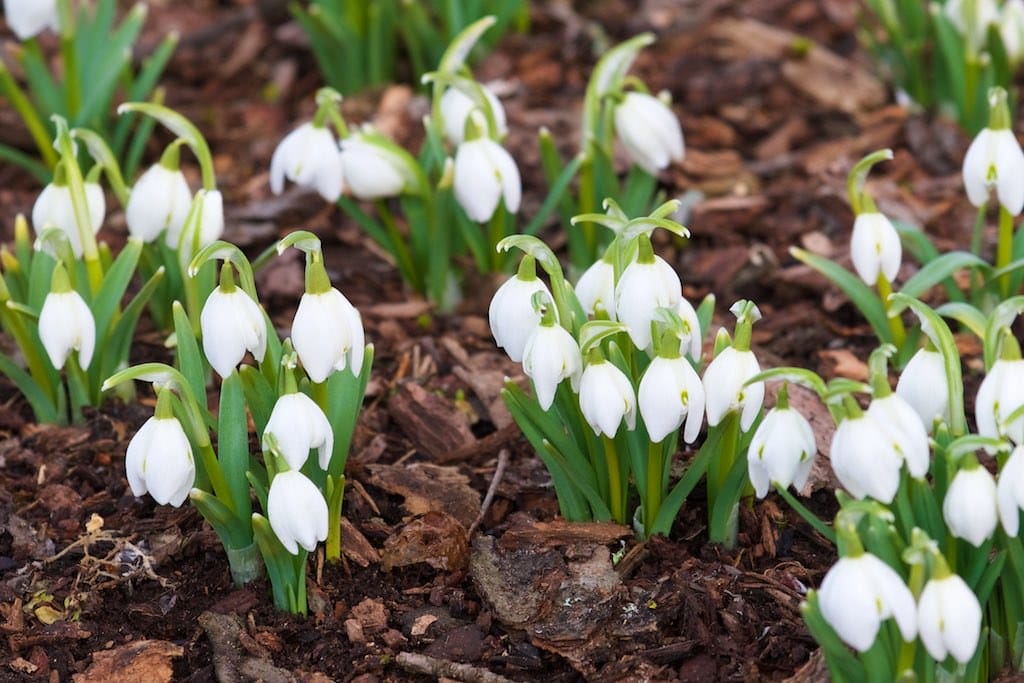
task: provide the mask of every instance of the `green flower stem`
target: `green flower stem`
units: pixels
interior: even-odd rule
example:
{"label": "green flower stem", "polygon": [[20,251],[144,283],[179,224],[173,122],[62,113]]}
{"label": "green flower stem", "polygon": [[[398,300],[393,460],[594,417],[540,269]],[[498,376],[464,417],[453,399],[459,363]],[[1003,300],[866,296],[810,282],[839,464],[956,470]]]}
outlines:
{"label": "green flower stem", "polygon": [[85,405],[98,405],[98,401],[91,401],[88,378],[78,362],[78,353],[74,352],[68,359],[64,367],[67,374],[68,395],[70,407],[70,418],[73,424],[83,422],[82,408]]}
{"label": "green flower stem", "polygon": [[645,536],[649,534],[654,525],[661,508],[664,494],[664,489],[663,485],[665,460],[662,451],[662,444],[650,442],[648,446],[648,454],[646,478],[646,494],[643,506],[644,530]]}
{"label": "green flower stem", "polygon": [[328,383],[326,380],[323,382],[310,382],[311,392],[311,396],[316,404],[323,410],[325,414],[329,414],[329,400]]}
{"label": "green flower stem", "polygon": [[601,438],[604,446],[609,484],[609,506],[613,519],[621,524],[625,524],[627,520],[625,504],[625,495],[626,481],[621,477],[619,455],[614,440],[603,434]]}
{"label": "green flower stem", "polygon": [[328,533],[326,541],[326,560],[331,561],[338,561],[341,556],[341,516],[343,501],[343,496],[346,478],[342,475],[336,479],[328,475],[327,484],[328,522]]}
{"label": "green flower stem", "polygon": [[90,215],[84,186],[85,180],[77,162],[66,120],[58,115],[52,117],[57,129],[57,143],[65,171],[70,192],[75,220],[82,248],[83,257],[86,266],[90,289],[93,294],[99,291],[104,275]]}
{"label": "green flower stem", "polygon": [[156,119],[178,137],[184,139],[189,146],[200,165],[203,189],[211,191],[216,189],[216,179],[212,156],[208,144],[197,127],[179,113],[165,106],[150,102],[128,102],[120,105],[117,110],[119,115],[129,112],[138,112]]}
{"label": "green flower stem", "polygon": [[[594,149],[596,142],[590,141],[579,171],[579,214],[592,213],[597,211],[596,189],[594,172],[595,158]],[[576,226],[582,233],[586,247],[586,254],[577,255],[575,265],[582,269],[595,260],[596,250],[596,225],[591,222],[580,222]]]}
{"label": "green flower stem", "polygon": [[[1013,217],[1006,208],[1000,205],[999,214],[999,223],[996,262],[996,269],[998,270],[1008,266],[1012,259],[1014,228]],[[999,278],[999,288],[1003,298],[1010,296],[1010,274],[1006,273]]]}
{"label": "green flower stem", "polygon": [[401,233],[386,200],[378,200],[375,204],[380,218],[394,247],[394,255],[400,270],[405,276],[406,280],[411,283],[418,289],[422,289],[420,285],[421,279],[415,262],[410,252],[405,238]]}
{"label": "green flower stem", "polygon": [[974,121],[975,111],[975,99],[981,67],[977,55],[967,54],[965,60],[964,78],[965,86],[963,91],[964,95],[962,102],[963,106],[962,119],[971,131],[975,131],[982,127],[979,123]]}
{"label": "green flower stem", "polygon": [[[714,460],[714,464],[710,466],[707,480],[708,494],[708,506],[709,512],[715,509],[719,495],[722,493],[730,471],[736,458],[738,442],[740,435],[740,413],[736,411],[730,411],[716,428],[722,431],[721,446]],[[711,542],[727,543],[731,535],[728,529],[722,529],[710,528],[709,533]]]}
{"label": "green flower stem", "polygon": [[836,544],[836,535],[833,529],[824,522],[799,501],[788,489],[778,484],[775,484],[775,490],[787,503],[796,512],[821,535],[827,539],[834,545]]}
{"label": "green flower stem", "polygon": [[978,208],[972,233],[971,246],[971,253],[980,257],[982,245],[986,214],[986,205],[982,204]]}
{"label": "green flower stem", "polygon": [[[906,332],[901,318],[898,314],[888,316],[888,323],[892,336],[893,344],[898,348],[902,348],[906,338]],[[892,285],[883,273],[879,272],[876,285],[880,300],[885,303],[893,292]]]}

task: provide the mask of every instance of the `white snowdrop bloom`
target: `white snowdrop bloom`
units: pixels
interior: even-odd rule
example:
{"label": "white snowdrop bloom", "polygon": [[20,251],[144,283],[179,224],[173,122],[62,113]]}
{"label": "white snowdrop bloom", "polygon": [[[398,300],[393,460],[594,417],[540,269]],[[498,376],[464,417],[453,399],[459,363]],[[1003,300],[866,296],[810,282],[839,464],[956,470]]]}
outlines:
{"label": "white snowdrop bloom", "polygon": [[748,475],[758,497],[763,498],[774,483],[786,488],[792,485],[799,490],[804,486],[809,475],[817,449],[811,424],[796,409],[774,407],[765,417],[752,437],[748,453]]}
{"label": "white snowdrop bloom", "polygon": [[1017,445],[1024,443],[1024,418],[1017,418],[1010,424],[1005,423],[1011,414],[1024,404],[1024,359],[1011,360],[997,359],[979,387],[975,402],[975,415],[979,435],[996,438],[1007,438]]}
{"label": "white snowdrop bloom", "polygon": [[1019,215],[1024,207],[1024,152],[1010,128],[996,129],[984,128],[977,135],[969,147],[964,159],[962,170],[963,180],[968,197],[973,205],[980,206],[987,203],[990,189],[995,188],[999,203],[1012,215]]}
{"label": "white snowdrop bloom", "polygon": [[686,329],[680,340],[680,353],[689,356],[694,362],[701,360],[703,348],[703,333],[700,326],[700,322],[696,311],[692,305],[686,298],[681,296],[677,305],[676,312],[682,320]]}
{"label": "white snowdrop bloom", "polygon": [[563,380],[568,378],[574,391],[578,391],[582,369],[582,358],[580,349],[576,341],[568,331],[556,324],[549,325],[538,324],[526,341],[522,362],[524,373],[533,380],[537,400],[541,408],[546,411],[552,404],[558,384]]}
{"label": "white snowdrop bloom", "polygon": [[585,313],[589,316],[596,316],[599,309],[604,311],[610,320],[616,320],[615,301],[615,276],[613,264],[601,259],[592,264],[581,276],[574,289],[576,295]]}
{"label": "white snowdrop bloom", "polygon": [[[441,114],[444,124],[444,134],[452,145],[458,146],[464,141],[466,122],[470,114],[477,106],[473,99],[457,88],[449,87],[442,95],[440,103]],[[506,113],[500,101],[486,85],[480,85],[481,89],[488,102],[493,113],[497,127],[496,137],[501,140],[507,133]]]}
{"label": "white snowdrop bloom", "polygon": [[290,554],[297,555],[299,546],[311,553],[316,547],[317,543],[326,539],[328,531],[328,513],[327,504],[321,492],[312,481],[300,472],[292,470],[276,474],[271,483],[267,503],[267,515],[272,529],[281,543]]}
{"label": "white snowdrop bloom", "polygon": [[891,393],[884,397],[874,399],[866,413],[879,425],[889,438],[893,450],[906,462],[909,473],[916,478],[923,478],[928,471],[930,464],[930,447],[927,434],[916,412],[909,403],[896,393]]}
{"label": "white snowdrop bloom", "polygon": [[314,189],[327,201],[336,202],[343,190],[343,176],[342,159],[333,135],[327,128],[314,126],[310,121],[299,126],[282,139],[272,156],[270,170],[270,184],[273,194],[279,194],[283,191],[286,178],[303,187]]}
{"label": "white snowdrop bloom", "polygon": [[890,283],[896,278],[902,259],[902,249],[899,237],[891,222],[884,214],[876,212],[867,212],[859,214],[855,221],[851,238],[851,258],[855,269],[860,278],[866,283],[874,287],[881,273]]}
{"label": "white snowdrop bloom", "polygon": [[314,382],[324,382],[333,371],[343,370],[348,366],[353,374],[358,375],[362,368],[364,349],[364,331],[359,312],[339,290],[332,288],[320,293],[304,292],[292,323],[291,338],[296,352],[309,378]]}
{"label": "white snowdrop bloom", "polygon": [[232,373],[249,350],[257,361],[262,361],[266,350],[266,323],[259,305],[242,289],[238,287],[227,293],[219,286],[210,293],[201,311],[200,322],[204,352],[212,368],[223,378]]}
{"label": "white snowdrop bloom", "polygon": [[917,631],[917,611],[912,593],[897,572],[876,556],[867,553],[854,557],[843,557],[828,571],[818,592],[819,604],[822,615],[842,640],[860,652],[868,650],[874,642],[882,621],[891,618],[895,620],[904,641],[913,642]]}
{"label": "white snowdrop bloom", "polygon": [[464,142],[458,146],[455,157],[453,182],[455,197],[469,218],[479,224],[489,221],[503,199],[507,211],[517,213],[521,201],[522,189],[520,175],[515,162],[507,150],[493,140],[484,137]]}
{"label": "white snowdrop bloom", "polygon": [[[966,38],[972,51],[976,53],[982,49],[986,42],[988,26],[999,22],[999,11],[996,0],[972,0],[968,3],[963,0],[946,0],[943,6],[944,13],[960,34]],[[972,8],[974,12],[973,16],[968,16],[967,8]]]}
{"label": "white snowdrop bloom", "polygon": [[527,340],[541,320],[541,313],[534,308],[532,298],[538,292],[544,292],[547,296],[546,301],[552,301],[550,292],[543,281],[535,277],[529,280],[521,279],[518,273],[501,284],[491,301],[488,313],[489,325],[497,346],[503,348],[513,362],[522,362]]}
{"label": "white snowdrop bloom", "polygon": [[358,200],[369,201],[398,196],[406,190],[409,184],[408,180],[413,171],[407,168],[405,160],[383,146],[370,141],[360,134],[356,134],[339,142],[341,150],[340,154],[345,186]]}
{"label": "white snowdrop bloom", "polygon": [[865,413],[860,416],[842,420],[837,427],[831,442],[830,458],[833,469],[840,483],[854,497],[860,499],[869,496],[886,504],[891,503],[898,488],[903,457],[896,447],[895,441],[871,415]]}
{"label": "white snowdrop bloom", "polygon": [[175,235],[170,240],[177,244],[192,202],[192,194],[184,175],[179,169],[172,170],[157,162],[141,175],[132,189],[125,211],[125,218],[130,234],[148,243],[155,240],[165,229],[168,235]]}
{"label": "white snowdrop bloom", "polygon": [[200,249],[216,241],[222,237],[225,226],[222,194],[218,189],[208,191],[200,191],[202,204],[198,235],[198,248]]}
{"label": "white snowdrop bloom", "polygon": [[930,656],[938,662],[942,662],[950,654],[959,664],[966,664],[974,656],[980,637],[982,618],[982,609],[977,597],[962,578],[954,573],[943,578],[929,580],[920,594],[917,609],[917,621],[919,636]]}
{"label": "white snowdrop bloom", "polygon": [[681,162],[684,156],[684,139],[679,121],[670,108],[657,97],[637,92],[628,92],[614,111],[614,124],[617,133],[632,160],[649,174],[654,175],[674,162]]}
{"label": "white snowdrop bloom", "polygon": [[[48,227],[57,227],[67,236],[75,257],[79,259],[84,251],[76,220],[71,197],[70,186],[50,183],[45,187],[36,200],[32,212],[32,221],[35,232],[38,234]],[[90,225],[93,234],[97,233],[104,221],[106,206],[103,190],[98,183],[86,182],[84,185]]]}
{"label": "white snowdrop bloom", "polygon": [[75,290],[60,292],[51,292],[46,295],[38,320],[38,330],[41,342],[54,368],[62,369],[71,351],[78,351],[78,363],[83,370],[89,367],[94,352],[96,333],[94,316],[84,300]]}
{"label": "white snowdrop bloom", "polygon": [[636,419],[636,396],[629,379],[618,367],[607,361],[588,364],[582,374],[579,385],[579,397],[581,412],[596,434],[613,438],[624,419],[629,430],[635,429]]}
{"label": "white snowdrop bloom", "polygon": [[292,469],[297,470],[301,469],[307,460],[311,449],[317,449],[319,466],[326,471],[332,455],[333,445],[333,430],[325,414],[312,398],[301,392],[282,394],[277,400],[272,411],[264,432],[262,444],[264,450],[270,450],[268,435],[272,435],[281,455]]}
{"label": "white snowdrop bloom", "polygon": [[988,471],[982,467],[975,465],[974,467],[961,469],[957,472],[949,486],[943,504],[943,517],[951,533],[956,537],[967,541],[976,547],[980,547],[994,532],[998,523],[997,490],[996,482]]}
{"label": "white snowdrop bloom", "polygon": [[59,32],[59,17],[57,0],[4,0],[4,11],[6,22],[19,40],[24,41],[34,37],[46,29],[50,29],[55,32]]}
{"label": "white snowdrop bloom", "polygon": [[998,24],[1001,38],[1009,60],[1011,64],[1019,64],[1024,58],[1024,0],[1007,0],[1003,3]]}
{"label": "white snowdrop bloom", "polygon": [[148,492],[159,504],[177,507],[184,502],[195,481],[196,469],[190,443],[179,421],[175,417],[161,418],[155,416],[148,419],[133,437],[128,446],[125,460],[126,472],[130,487],[135,496],[142,496]]}
{"label": "white snowdrop bloom", "polygon": [[1008,536],[1016,537],[1019,530],[1019,512],[1024,506],[1024,447],[1018,445],[1013,451],[999,472],[997,487],[997,497],[998,509],[1002,525]]}
{"label": "white snowdrop bloom", "polygon": [[684,357],[666,358],[658,356],[653,359],[642,377],[638,392],[639,411],[652,442],[659,443],[681,427],[685,418],[684,441],[691,444],[698,436],[704,415],[705,393],[702,382],[689,362]]}
{"label": "white snowdrop bloom", "polygon": [[740,351],[729,345],[721,351],[711,362],[706,369],[703,378],[706,400],[706,409],[709,426],[717,426],[730,411],[741,411],[741,427],[745,432],[752,425],[761,407],[764,396],[764,382],[757,382],[745,387],[746,382],[760,372],[760,366],[752,351]]}
{"label": "white snowdrop bloom", "polygon": [[932,432],[936,419],[948,422],[950,418],[948,400],[948,382],[942,356],[938,351],[920,348],[906,365],[899,378],[895,392],[910,405],[918,415],[927,431]]}
{"label": "white snowdrop bloom", "polygon": [[661,307],[676,309],[682,296],[680,278],[673,268],[663,259],[655,255],[652,263],[634,261],[625,268],[615,288],[615,308],[617,320],[628,326],[628,333],[632,341],[637,348],[648,352],[652,349],[651,324],[657,314],[657,309]]}

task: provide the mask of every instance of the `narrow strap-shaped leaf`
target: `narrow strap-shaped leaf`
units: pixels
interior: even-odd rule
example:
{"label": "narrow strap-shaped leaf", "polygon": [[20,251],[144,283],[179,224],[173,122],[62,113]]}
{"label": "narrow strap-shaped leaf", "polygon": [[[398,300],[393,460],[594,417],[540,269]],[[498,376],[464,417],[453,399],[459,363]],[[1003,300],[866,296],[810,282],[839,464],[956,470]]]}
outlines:
{"label": "narrow strap-shaped leaf", "polygon": [[105,378],[117,370],[121,363],[128,360],[134,337],[135,328],[143,310],[163,280],[164,269],[160,268],[152,275],[124,309],[108,337],[102,353],[102,363],[100,376]]}
{"label": "narrow strap-shaped leaf", "polygon": [[205,406],[206,388],[206,362],[200,351],[198,343],[185,310],[179,303],[175,302],[173,309],[174,326],[176,341],[178,369],[185,378],[192,395]]}
{"label": "narrow strap-shaped leaf", "polygon": [[564,206],[563,199],[567,199],[567,190],[570,184],[577,174],[582,162],[582,157],[578,156],[565,166],[550,187],[548,194],[538,211],[523,230],[524,234],[533,235],[537,234],[557,206]]}
{"label": "narrow strap-shaped leaf", "polygon": [[982,259],[968,252],[958,251],[943,254],[927,263],[905,283],[900,292],[908,296],[918,298],[933,286],[947,279],[954,273],[965,268],[977,268],[987,275],[991,268],[988,263]]}
{"label": "narrow strap-shaped leaf", "polygon": [[350,368],[332,374],[327,380],[329,401],[326,413],[334,434],[333,451],[327,472],[336,478],[342,478],[357,420],[361,411],[366,388],[371,373],[374,354],[373,344],[367,344],[364,349],[362,366],[358,370],[358,375],[353,374]]}
{"label": "narrow strap-shaped leaf", "polygon": [[133,275],[141,253],[142,243],[136,239],[129,239],[120,253],[106,273],[101,286],[96,294],[91,307],[94,314],[98,339],[108,339],[111,325],[116,322],[117,312],[128,285]]}
{"label": "narrow strap-shaped leaf", "polygon": [[0,353],[0,373],[8,377],[19,389],[31,407],[37,421],[43,423],[56,423],[60,422],[58,409],[53,399],[30,375],[5,354]]}
{"label": "narrow strap-shaped leaf", "polygon": [[251,512],[248,482],[246,476],[249,466],[248,429],[242,382],[237,372],[232,372],[221,382],[218,422],[218,459],[228,485],[232,500],[230,506],[238,519],[249,519]]}
{"label": "narrow strap-shaped leaf", "polygon": [[688,496],[697,485],[707,469],[711,459],[717,452],[721,438],[721,430],[715,430],[689,464],[686,471],[662,502],[662,506],[652,527],[648,532],[651,535],[660,534],[669,536],[672,525],[680,509],[685,502]]}

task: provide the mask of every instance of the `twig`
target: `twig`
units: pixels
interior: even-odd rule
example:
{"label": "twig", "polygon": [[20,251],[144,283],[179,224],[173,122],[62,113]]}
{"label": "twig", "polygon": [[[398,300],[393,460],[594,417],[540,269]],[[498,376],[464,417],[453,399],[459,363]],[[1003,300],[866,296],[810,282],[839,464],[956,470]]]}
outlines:
{"label": "twig", "polygon": [[468,664],[453,662],[411,652],[402,652],[397,655],[396,663],[406,671],[433,676],[438,678],[445,677],[451,678],[468,683],[514,683],[511,679],[494,673],[486,669]]}
{"label": "twig", "polygon": [[481,506],[480,512],[470,527],[467,533],[467,538],[471,539],[474,533],[482,521],[493,501],[497,489],[502,479],[508,464],[509,456],[508,450],[503,448],[498,455],[498,460],[492,480]]}

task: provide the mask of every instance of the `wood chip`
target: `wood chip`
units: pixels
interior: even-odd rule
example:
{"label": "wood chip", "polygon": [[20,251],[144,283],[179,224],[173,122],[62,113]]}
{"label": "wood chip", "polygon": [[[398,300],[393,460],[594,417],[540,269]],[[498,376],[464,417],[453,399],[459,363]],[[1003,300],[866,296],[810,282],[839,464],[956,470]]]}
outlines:
{"label": "wood chip", "polygon": [[388,404],[390,414],[416,447],[428,454],[441,463],[449,462],[453,453],[474,443],[476,439],[470,430],[464,414],[452,403],[412,382],[407,382],[400,385],[398,393],[391,397]]}
{"label": "wood chip", "polygon": [[83,673],[73,674],[74,683],[135,683],[139,681],[150,683],[170,682],[174,674],[171,660],[184,655],[184,648],[167,641],[157,640],[142,640],[133,642],[113,650],[98,651],[93,653],[91,666]]}

